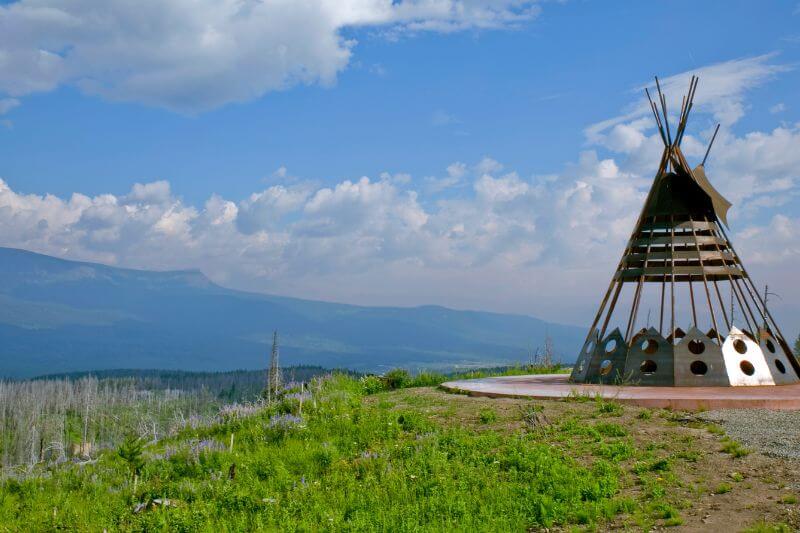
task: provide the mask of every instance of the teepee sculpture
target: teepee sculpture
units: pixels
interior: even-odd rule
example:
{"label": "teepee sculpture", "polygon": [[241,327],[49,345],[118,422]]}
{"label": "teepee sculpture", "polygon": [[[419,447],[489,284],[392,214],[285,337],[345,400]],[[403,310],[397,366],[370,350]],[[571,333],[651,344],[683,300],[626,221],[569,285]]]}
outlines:
{"label": "teepee sculpture", "polygon": [[[718,124],[701,164],[692,169],[681,151],[681,143],[699,79],[693,76],[683,102],[676,130],[670,131],[666,100],[656,77],[659,106],[647,95],[664,147],[657,173],[636,225],[601,304],[571,375],[574,382],[667,386],[732,386],[789,384],[800,381],[800,367],[725,232],[727,212],[731,205],[707,180],[704,165],[718,130]],[[650,302],[646,325],[637,330],[641,303],[646,300]],[[622,310],[621,321],[627,326],[606,333],[618,307]],[[628,293],[625,298],[629,305],[619,305],[622,292]],[[650,311],[658,310],[651,326]]]}

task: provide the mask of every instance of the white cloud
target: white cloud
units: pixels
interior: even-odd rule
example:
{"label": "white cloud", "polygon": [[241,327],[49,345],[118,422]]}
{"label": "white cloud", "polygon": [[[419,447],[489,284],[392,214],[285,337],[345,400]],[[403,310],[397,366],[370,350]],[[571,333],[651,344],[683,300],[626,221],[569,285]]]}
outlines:
{"label": "white cloud", "polygon": [[269,229],[279,222],[281,218],[302,206],[310,192],[307,187],[301,186],[289,188],[277,184],[259,193],[252,193],[249,198],[242,202],[237,210],[237,223],[239,230],[247,234]]}
{"label": "white cloud", "polygon": [[769,112],[772,114],[776,114],[784,112],[786,110],[786,106],[785,104],[781,102],[774,105],[769,108]]}
{"label": "white cloud", "polygon": [[[385,173],[376,180],[364,177],[321,187],[300,179],[289,185],[275,185],[235,202],[215,194],[199,207],[184,204],[164,181],[134,185],[128,194],[89,197],[78,193],[69,198],[20,194],[0,180],[0,245],[20,247],[60,256],[144,268],[200,268],[217,281],[237,288],[371,304],[416,304],[430,302],[531,313],[581,324],[610,276],[643,202],[658,154],[644,165],[637,163],[638,152],[611,158],[588,149],[556,176],[526,177],[487,157],[472,165],[452,163],[443,174],[471,186],[456,188],[444,200],[403,173]],[[755,132],[739,137],[722,132],[708,171],[713,183],[734,200],[733,220],[746,262],[777,287],[791,284],[800,242],[796,219],[778,211],[796,195],[800,152],[800,129],[781,127],[768,132]]]}
{"label": "white cloud", "polygon": [[442,110],[438,110],[433,113],[431,120],[431,125],[439,127],[456,124],[461,122],[454,116]]}
{"label": "white cloud", "polygon": [[478,198],[493,203],[508,202],[525,194],[529,191],[529,185],[521,180],[516,173],[510,173],[499,178],[494,178],[487,174],[482,175],[477,181],[474,186]]}
{"label": "white cloud", "polygon": [[[186,205],[164,181],[134,185],[126,196],[73,194],[70,198],[20,194],[0,180],[0,245],[21,247],[59,256],[145,268],[200,268],[218,282],[238,288],[366,304],[409,304],[432,303],[530,313],[573,323],[583,323],[599,300],[646,196],[662,147],[654,132],[641,124],[650,117],[633,117],[603,129],[598,145],[583,151],[557,174],[541,177],[508,167],[488,156],[473,162],[453,162],[439,176],[417,180],[399,171],[323,185],[293,177],[283,166],[272,176],[282,182],[238,200],[213,195],[201,206]],[[794,282],[800,239],[796,214],[800,161],[800,123],[737,135],[722,127],[707,165],[710,180],[735,204],[730,214],[734,240],[756,280],[768,280],[789,299],[800,300],[800,290]],[[687,136],[683,145],[691,163],[702,157],[710,130]],[[697,122],[717,111],[710,104],[695,111]]]}
{"label": "white cloud", "polygon": [[171,197],[171,193],[170,184],[166,181],[163,180],[145,184],[136,183],[132,188],[130,193],[122,198],[123,202],[129,203],[162,204],[167,203]]}
{"label": "white cloud", "polygon": [[268,2],[229,0],[145,0],[133,3],[122,0],[95,2],[80,0],[22,0],[0,6],[0,92],[14,97],[50,90],[65,84],[76,86],[86,93],[99,95],[112,100],[133,101],[188,113],[200,112],[231,102],[242,102],[297,84],[332,84],[350,61],[356,42],[343,37],[342,30],[359,27],[378,27],[396,33],[427,31],[449,32],[470,29],[494,29],[510,27],[536,17],[539,7],[527,0],[403,0],[303,0]]}
{"label": "white cloud", "polygon": [[431,176],[425,178],[428,191],[433,193],[437,193],[447,189],[461,184],[467,172],[467,166],[463,163],[459,162],[455,162],[447,167],[445,177],[439,178]]}
{"label": "white cloud", "polygon": [[485,157],[475,166],[475,170],[479,175],[486,174],[490,174],[498,172],[503,169],[503,165],[497,161],[489,157]]}
{"label": "white cloud", "polygon": [[[745,111],[744,99],[747,91],[763,84],[780,73],[792,69],[787,65],[774,63],[775,53],[727,61],[660,79],[661,88],[667,99],[667,107],[671,117],[670,122],[674,128],[681,105],[681,98],[687,91],[691,75],[697,75],[701,80],[694,102],[693,113],[711,113],[714,119],[724,126],[730,126],[741,118]],[[639,97],[624,114],[590,125],[586,130],[587,137],[592,143],[604,144],[608,142],[609,131],[614,134],[617,126],[626,124],[640,132],[654,128],[654,121],[650,118],[652,113],[644,93],[645,85],[634,89]],[[646,84],[655,98],[655,82]],[[627,144],[634,149],[639,147],[635,142]],[[632,136],[631,132],[627,132],[628,139]],[[651,120],[640,120],[647,117]]]}
{"label": "white cloud", "polygon": [[20,104],[19,100],[14,98],[0,98],[0,116],[10,111],[16,107]]}

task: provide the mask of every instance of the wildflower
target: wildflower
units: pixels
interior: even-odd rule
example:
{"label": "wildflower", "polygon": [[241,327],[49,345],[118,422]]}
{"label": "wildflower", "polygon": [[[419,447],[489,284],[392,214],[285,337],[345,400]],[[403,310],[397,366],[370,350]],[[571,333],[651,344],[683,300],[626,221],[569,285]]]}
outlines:
{"label": "wildflower", "polygon": [[290,414],[283,414],[281,415],[274,415],[270,418],[269,427],[273,429],[278,429],[285,430],[302,427],[303,419],[298,416]]}
{"label": "wildflower", "polygon": [[220,451],[226,450],[225,445],[213,439],[205,439],[197,441],[197,440],[190,441],[190,452],[196,457],[205,452]]}
{"label": "wildflower", "polygon": [[306,401],[310,400],[312,397],[309,392],[295,392],[286,394],[284,398],[289,400]]}
{"label": "wildflower", "polygon": [[259,402],[253,403],[235,403],[226,405],[220,408],[218,415],[221,420],[246,418],[260,412],[263,408],[263,403]]}

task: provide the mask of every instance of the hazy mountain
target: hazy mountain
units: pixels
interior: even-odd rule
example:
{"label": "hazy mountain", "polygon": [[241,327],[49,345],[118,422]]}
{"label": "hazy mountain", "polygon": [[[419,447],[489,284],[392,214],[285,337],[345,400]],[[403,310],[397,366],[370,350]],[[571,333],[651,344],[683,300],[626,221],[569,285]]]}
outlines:
{"label": "hazy mountain", "polygon": [[91,369],[130,368],[152,368],[198,370],[219,370],[263,367],[266,363],[273,329],[278,329],[281,337],[281,357],[284,364],[306,364],[374,370],[401,365],[410,367],[499,364],[526,360],[528,352],[542,344],[548,332],[564,362],[573,361],[585,332],[576,327],[552,324],[527,316],[455,310],[434,306],[408,308],[355,306],[233,291],[216,285],[198,271],[157,272],[125,269],[96,264],[63,260],[18,249],[0,248],[0,376],[20,376]]}

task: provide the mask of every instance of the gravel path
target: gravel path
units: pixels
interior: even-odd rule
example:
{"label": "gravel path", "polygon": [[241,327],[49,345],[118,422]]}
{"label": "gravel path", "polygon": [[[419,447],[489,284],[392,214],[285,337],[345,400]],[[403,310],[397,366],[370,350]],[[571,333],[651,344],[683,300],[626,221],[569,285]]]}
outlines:
{"label": "gravel path", "polygon": [[741,410],[719,410],[700,413],[699,418],[721,425],[729,436],[748,447],[768,456],[792,459],[800,459],[800,411],[780,411],[756,409],[743,409]]}

